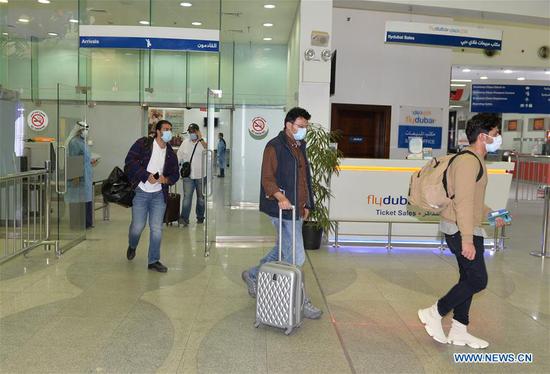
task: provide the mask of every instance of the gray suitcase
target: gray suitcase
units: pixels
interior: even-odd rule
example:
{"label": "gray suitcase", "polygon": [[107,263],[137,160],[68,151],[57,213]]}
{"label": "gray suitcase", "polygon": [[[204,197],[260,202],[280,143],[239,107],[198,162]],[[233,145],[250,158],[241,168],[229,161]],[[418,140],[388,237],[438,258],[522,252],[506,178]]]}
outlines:
{"label": "gray suitcase", "polygon": [[296,212],[295,207],[292,208],[293,228],[293,241],[292,245],[293,253],[293,264],[282,262],[282,210],[279,211],[279,261],[275,262],[265,263],[260,267],[257,278],[257,291],[256,320],[255,327],[262,325],[266,325],[285,329],[285,334],[288,335],[292,333],[293,329],[298,327],[302,324],[303,318],[304,293],[303,290],[303,278],[301,269],[295,265],[296,251]]}

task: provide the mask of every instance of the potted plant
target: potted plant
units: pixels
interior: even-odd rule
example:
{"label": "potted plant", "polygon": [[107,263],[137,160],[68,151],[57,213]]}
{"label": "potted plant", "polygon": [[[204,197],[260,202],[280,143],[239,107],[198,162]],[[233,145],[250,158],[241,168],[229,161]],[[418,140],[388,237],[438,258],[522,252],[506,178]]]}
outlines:
{"label": "potted plant", "polygon": [[329,220],[328,200],[331,196],[330,187],[330,180],[333,173],[338,173],[338,167],[340,163],[341,152],[331,146],[331,143],[335,143],[338,137],[337,133],[328,131],[318,124],[311,124],[308,130],[306,139],[307,143],[307,154],[310,164],[312,180],[312,191],[315,204],[315,208],[311,213],[308,219],[303,226],[303,233],[304,247],[307,249],[320,249],[323,232],[328,233],[334,229],[335,223]]}

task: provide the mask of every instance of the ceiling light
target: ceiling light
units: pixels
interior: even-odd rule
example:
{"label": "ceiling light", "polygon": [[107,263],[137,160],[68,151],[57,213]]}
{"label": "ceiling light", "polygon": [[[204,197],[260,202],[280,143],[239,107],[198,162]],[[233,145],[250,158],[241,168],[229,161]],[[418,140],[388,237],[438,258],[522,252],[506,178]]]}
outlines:
{"label": "ceiling light", "polygon": [[51,1],[49,0],[38,0],[39,3],[44,4],[50,4]]}
{"label": "ceiling light", "polygon": [[463,74],[464,73],[468,73],[471,72],[471,69],[465,68],[466,69],[462,69]]}
{"label": "ceiling light", "polygon": [[8,3],[8,0],[0,0],[0,3]]}
{"label": "ceiling light", "polygon": [[48,32],[48,35],[51,36],[58,36],[58,34],[54,32]]}
{"label": "ceiling light", "polygon": [[523,81],[527,78],[523,77],[518,77],[517,80],[519,81]]}
{"label": "ceiling light", "polygon": [[461,108],[464,106],[458,105],[450,105],[449,108]]}
{"label": "ceiling light", "polygon": [[265,7],[263,8],[269,9],[273,9],[277,6],[271,4],[267,4],[263,6]]}
{"label": "ceiling light", "polygon": [[486,76],[481,76],[480,79],[482,80],[486,80],[489,78]]}
{"label": "ceiling light", "polygon": [[449,86],[454,87],[464,87],[467,85],[465,84],[452,84]]}
{"label": "ceiling light", "polygon": [[471,82],[471,80],[469,79],[453,79],[450,81],[455,82]]}
{"label": "ceiling light", "polygon": [[548,71],[545,71],[545,74],[550,75],[550,70],[546,70]]}
{"label": "ceiling light", "polygon": [[264,23],[263,26],[266,27],[271,27],[274,25],[271,23]]}
{"label": "ceiling light", "polygon": [[79,23],[79,20],[77,19],[70,19],[69,22],[72,23]]}
{"label": "ceiling light", "polygon": [[[3,32],[2,35],[7,36],[8,36],[8,33],[7,32]],[[0,0],[0,2],[1,2],[1,1]]]}
{"label": "ceiling light", "polygon": [[192,25],[195,26],[201,26],[202,24],[202,22],[192,22]]}
{"label": "ceiling light", "polygon": [[185,7],[191,7],[192,5],[192,3],[187,2],[184,2],[180,3],[180,6]]}
{"label": "ceiling light", "polygon": [[149,25],[150,23],[151,22],[144,20],[139,21],[140,24],[145,25]]}
{"label": "ceiling light", "polygon": [[263,40],[266,41],[270,41],[273,39],[270,37],[264,37]]}
{"label": "ceiling light", "polygon": [[513,73],[513,71],[509,69],[507,69],[503,71],[504,73],[509,74]]}
{"label": "ceiling light", "polygon": [[30,21],[29,19],[25,18],[19,18],[18,21],[22,23],[29,23]]}

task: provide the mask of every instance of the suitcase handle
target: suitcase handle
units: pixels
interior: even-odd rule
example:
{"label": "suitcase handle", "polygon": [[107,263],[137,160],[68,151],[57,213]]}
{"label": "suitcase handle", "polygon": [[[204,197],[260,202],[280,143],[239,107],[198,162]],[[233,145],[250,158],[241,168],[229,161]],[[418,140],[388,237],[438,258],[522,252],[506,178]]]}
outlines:
{"label": "suitcase handle", "polygon": [[[296,256],[296,208],[294,205],[288,210],[292,210],[292,221],[293,225],[292,230],[292,265],[297,265],[295,260]],[[283,213],[283,209],[279,209],[279,261],[282,261],[282,231]]]}

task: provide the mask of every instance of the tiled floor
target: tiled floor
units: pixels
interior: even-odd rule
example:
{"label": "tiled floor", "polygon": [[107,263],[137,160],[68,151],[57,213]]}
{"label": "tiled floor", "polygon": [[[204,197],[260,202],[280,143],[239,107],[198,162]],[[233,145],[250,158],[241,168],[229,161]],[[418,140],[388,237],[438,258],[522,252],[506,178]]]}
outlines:
{"label": "tiled floor", "polygon": [[[272,328],[253,328],[255,302],[247,294],[240,277],[241,271],[258,260],[269,246],[237,245],[216,247],[208,259],[203,256],[201,227],[194,224],[185,229],[166,227],[161,257],[170,270],[166,275],[146,270],[146,232],[134,261],[128,262],[125,257],[129,211],[113,207],[111,222],[100,222],[88,234],[88,240],[58,259],[40,248],[0,266],[0,371],[7,373],[388,373],[512,372],[549,373],[550,366],[550,264],[527,254],[538,245],[540,230],[539,205],[523,205],[514,209],[515,222],[505,251],[486,255],[490,278],[488,289],[476,296],[473,304],[471,330],[491,343],[488,352],[534,353],[534,363],[529,365],[475,364],[454,364],[452,355],[456,352],[474,352],[468,348],[438,344],[427,336],[416,315],[417,308],[429,306],[453,284],[457,277],[453,257],[436,249],[397,249],[389,253],[382,249],[352,247],[328,248],[308,252],[309,260],[305,267],[306,283],[313,302],[326,312],[320,321],[307,321],[290,338]],[[224,209],[217,222],[227,236],[229,226],[248,227],[252,236],[272,233],[268,220],[256,212]]]}

